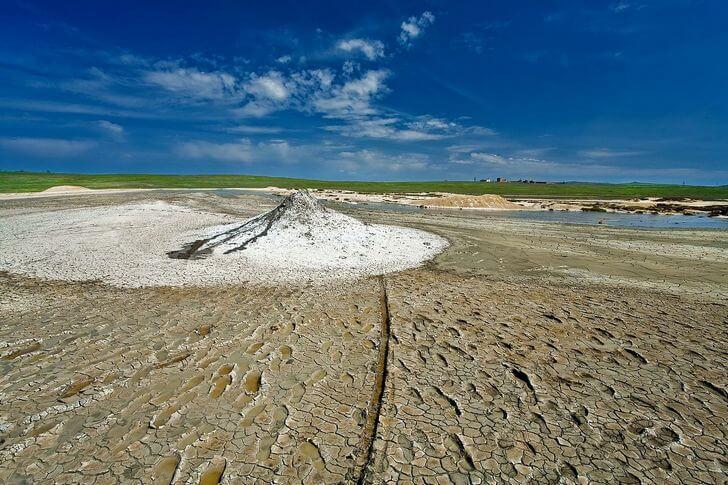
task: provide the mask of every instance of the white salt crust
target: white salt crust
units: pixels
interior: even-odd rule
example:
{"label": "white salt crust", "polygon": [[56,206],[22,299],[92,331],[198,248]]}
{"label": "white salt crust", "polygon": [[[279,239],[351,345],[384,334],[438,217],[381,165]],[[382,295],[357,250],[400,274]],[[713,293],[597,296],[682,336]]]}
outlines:
{"label": "white salt crust", "polygon": [[[200,211],[187,207],[160,202],[65,210],[5,217],[0,222],[0,270],[48,279],[75,281],[98,280],[119,287],[206,285],[248,283],[317,283],[394,272],[417,266],[444,250],[449,245],[445,239],[426,231],[395,226],[367,224],[322,206],[305,192],[288,197],[286,202],[269,213],[244,222],[234,222],[231,216]],[[199,248],[200,258],[172,259],[166,253],[181,249],[185,244],[204,239],[211,239]],[[242,250],[241,245],[257,235]]]}

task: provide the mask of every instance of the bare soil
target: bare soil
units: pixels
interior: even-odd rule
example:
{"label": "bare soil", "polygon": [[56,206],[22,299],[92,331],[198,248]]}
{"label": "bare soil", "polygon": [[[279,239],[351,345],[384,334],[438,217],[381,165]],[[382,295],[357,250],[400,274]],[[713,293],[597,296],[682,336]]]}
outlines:
{"label": "bare soil", "polygon": [[[464,211],[434,214],[356,210],[362,220],[426,229],[447,238],[452,246],[425,266],[377,278],[362,278],[329,285],[225,285],[196,287],[116,288],[97,282],[62,282],[0,274],[0,481],[7,483],[192,483],[276,482],[281,483],[485,482],[580,483],[723,483],[726,478],[728,383],[725,370],[728,316],[728,241],[725,231],[648,231],[524,222]],[[0,216],[65,208],[163,200],[235,216],[265,212],[274,204],[258,197],[131,193],[67,199],[43,198],[0,202]]]}

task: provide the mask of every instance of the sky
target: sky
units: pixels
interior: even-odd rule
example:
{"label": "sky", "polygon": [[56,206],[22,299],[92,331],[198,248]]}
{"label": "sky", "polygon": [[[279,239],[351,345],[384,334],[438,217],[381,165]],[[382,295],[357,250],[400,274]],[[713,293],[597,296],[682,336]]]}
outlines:
{"label": "sky", "polygon": [[728,2],[720,0],[528,1],[306,1],[108,2],[90,1],[50,2],[6,0],[0,3],[0,170],[124,173],[236,173],[345,180],[467,180],[500,177],[558,181],[651,182],[728,185]]}

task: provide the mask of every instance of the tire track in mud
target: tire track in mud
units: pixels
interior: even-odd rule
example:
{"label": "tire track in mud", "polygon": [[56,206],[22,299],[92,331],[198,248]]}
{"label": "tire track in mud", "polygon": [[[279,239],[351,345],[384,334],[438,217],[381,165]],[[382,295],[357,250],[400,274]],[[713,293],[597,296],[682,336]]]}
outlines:
{"label": "tire track in mud", "polygon": [[347,482],[360,484],[364,484],[372,457],[374,441],[376,437],[386,381],[388,363],[389,343],[391,332],[391,324],[386,287],[384,277],[380,275],[378,279],[380,290],[380,300],[381,322],[379,350],[376,368],[375,383],[371,397],[367,407],[367,419],[362,434],[358,449],[354,468],[347,475]]}

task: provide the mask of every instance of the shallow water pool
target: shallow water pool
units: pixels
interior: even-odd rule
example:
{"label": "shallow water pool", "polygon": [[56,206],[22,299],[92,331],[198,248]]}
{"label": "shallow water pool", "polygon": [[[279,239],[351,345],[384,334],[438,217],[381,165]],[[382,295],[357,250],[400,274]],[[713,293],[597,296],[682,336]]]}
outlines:
{"label": "shallow water pool", "polygon": [[[695,229],[728,230],[728,219],[714,218],[702,216],[620,213],[555,211],[532,210],[500,211],[482,211],[467,209],[460,211],[456,209],[425,209],[415,206],[387,203],[366,203],[352,204],[344,202],[332,202],[328,205],[341,205],[348,208],[368,210],[385,210],[410,213],[418,212],[449,213],[461,214],[465,211],[471,213],[476,217],[512,219],[517,219],[540,222],[549,222],[566,224],[601,225],[612,227],[618,227],[652,229]],[[233,197],[239,195],[254,195],[279,200],[281,197],[260,191],[233,189],[218,189],[211,192],[226,197]]]}

